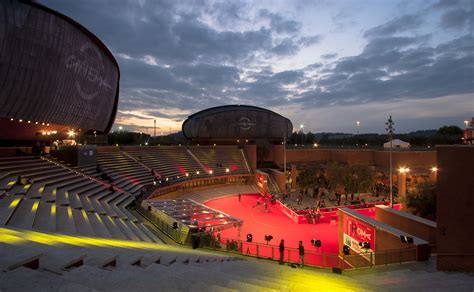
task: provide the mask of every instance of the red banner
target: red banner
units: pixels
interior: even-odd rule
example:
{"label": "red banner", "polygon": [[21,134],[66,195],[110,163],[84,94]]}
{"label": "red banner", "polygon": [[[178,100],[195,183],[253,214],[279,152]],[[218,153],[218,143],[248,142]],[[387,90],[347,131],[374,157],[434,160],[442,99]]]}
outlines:
{"label": "red banner", "polygon": [[[352,249],[358,252],[369,251],[375,251],[375,228],[364,223],[354,218],[344,214],[343,230],[344,236],[344,244],[349,246]],[[363,242],[367,242],[370,244],[370,248],[367,249],[362,247],[358,244]]]}

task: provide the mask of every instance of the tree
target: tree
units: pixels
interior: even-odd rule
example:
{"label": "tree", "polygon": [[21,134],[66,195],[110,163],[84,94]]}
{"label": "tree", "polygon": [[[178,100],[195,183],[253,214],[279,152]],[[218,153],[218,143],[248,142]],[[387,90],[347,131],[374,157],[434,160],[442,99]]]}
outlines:
{"label": "tree", "polygon": [[299,183],[302,188],[306,189],[312,187],[316,185],[318,180],[317,175],[317,168],[313,166],[306,166],[300,171],[298,176],[299,178]]}
{"label": "tree", "polygon": [[327,165],[325,172],[325,177],[328,184],[328,185],[332,191],[337,191],[338,187],[343,187],[344,173],[344,167],[338,163],[336,162],[332,162]]}
{"label": "tree", "polygon": [[365,165],[352,165],[345,168],[343,175],[343,184],[346,189],[348,193],[353,194],[355,193],[366,192],[371,189],[375,181],[375,175],[373,171],[369,166]]}
{"label": "tree", "polygon": [[452,136],[458,135],[462,135],[463,134],[463,130],[460,127],[456,126],[443,126],[438,129],[438,134]]}
{"label": "tree", "polygon": [[310,132],[308,132],[305,136],[305,144],[310,145],[314,144],[315,140],[314,139],[314,134]]}
{"label": "tree", "polygon": [[430,220],[436,220],[436,185],[432,183],[428,182],[418,185],[415,191],[407,194],[405,199],[407,206],[412,212],[414,214]]}

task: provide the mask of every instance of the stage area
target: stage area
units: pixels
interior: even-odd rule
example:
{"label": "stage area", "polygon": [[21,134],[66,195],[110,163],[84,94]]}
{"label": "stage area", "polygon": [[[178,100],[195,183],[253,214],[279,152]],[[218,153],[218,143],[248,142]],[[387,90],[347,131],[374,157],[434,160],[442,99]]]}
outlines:
{"label": "stage area", "polygon": [[[245,241],[248,233],[253,234],[253,242],[262,243],[266,243],[263,237],[267,234],[273,235],[273,240],[270,241],[270,245],[278,245],[281,239],[285,239],[285,247],[290,248],[298,248],[298,241],[302,240],[306,251],[315,253],[338,254],[338,221],[332,221],[330,217],[336,218],[336,212],[332,212],[322,213],[320,223],[312,224],[297,224],[280,211],[276,206],[268,203],[268,212],[264,212],[264,205],[257,206],[257,201],[262,198],[261,195],[255,194],[250,195],[242,195],[240,201],[238,195],[221,198],[206,201],[205,205],[223,212],[227,214],[241,219],[243,222],[239,236],[238,228],[227,229],[221,232],[221,238],[232,240],[240,240]],[[363,209],[357,211],[373,218],[375,217],[375,212],[373,208]],[[311,245],[311,239],[319,239],[322,244],[320,248]]]}

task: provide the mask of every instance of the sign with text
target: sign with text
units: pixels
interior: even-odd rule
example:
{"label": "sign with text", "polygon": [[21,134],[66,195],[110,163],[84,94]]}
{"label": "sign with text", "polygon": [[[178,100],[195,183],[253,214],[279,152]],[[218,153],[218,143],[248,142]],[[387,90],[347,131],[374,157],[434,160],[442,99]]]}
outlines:
{"label": "sign with text", "polygon": [[[375,228],[352,217],[345,215],[343,223],[343,236],[344,244],[349,246],[350,248],[358,253],[369,252],[373,252],[375,249]],[[369,243],[370,247],[365,249],[360,243]]]}

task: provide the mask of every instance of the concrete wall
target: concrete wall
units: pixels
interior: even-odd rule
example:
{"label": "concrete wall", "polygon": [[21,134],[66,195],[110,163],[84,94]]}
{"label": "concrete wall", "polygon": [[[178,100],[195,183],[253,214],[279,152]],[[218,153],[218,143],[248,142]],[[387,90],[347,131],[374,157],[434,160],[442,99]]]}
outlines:
{"label": "concrete wall", "polygon": [[[409,234],[411,234],[428,242],[432,245],[436,245],[436,235],[437,233],[436,222],[430,221],[414,215],[407,213],[403,211],[396,210],[386,206],[376,206],[376,220],[385,223],[403,231]],[[436,251],[432,249],[432,253]]]}
{"label": "concrete wall", "polygon": [[[333,150],[329,150],[323,149],[325,150],[313,149],[304,149],[300,150],[288,149],[286,152],[287,159],[287,163],[291,163],[312,162],[321,162],[332,161],[332,154],[331,156]],[[281,157],[278,161],[283,161],[283,153],[281,153]]]}
{"label": "concrete wall", "polygon": [[[398,168],[403,166],[413,168],[424,168],[428,169],[436,165],[436,151],[392,151],[392,157],[393,167]],[[374,156],[374,165],[381,167],[389,168],[390,164],[389,159],[389,151],[375,151]]]}
{"label": "concrete wall", "polygon": [[[360,149],[289,149],[287,152],[287,163],[319,162],[324,163],[334,161],[349,164],[361,164],[372,165],[380,167],[389,167],[389,151],[383,151]],[[393,167],[397,168],[401,166],[405,166],[413,168],[424,168],[428,169],[436,165],[436,151],[392,151]],[[275,154],[274,161],[279,164],[283,164],[283,151],[278,151],[275,145],[274,150]]]}
{"label": "concrete wall", "polygon": [[247,159],[247,163],[248,162],[250,167],[253,171],[256,169],[257,165],[257,150],[256,145],[244,145],[244,151],[246,155]]}
{"label": "concrete wall", "polygon": [[281,191],[285,191],[285,176],[283,172],[281,171],[275,170],[271,169],[273,170],[270,170],[270,174],[275,183],[276,183]]}
{"label": "concrete wall", "polygon": [[437,163],[439,169],[438,173],[437,184],[438,191],[437,198],[437,213],[438,235],[437,242],[438,262],[438,270],[474,272],[474,229],[472,221],[474,212],[474,146],[459,146],[442,146],[436,147],[438,152]]}

